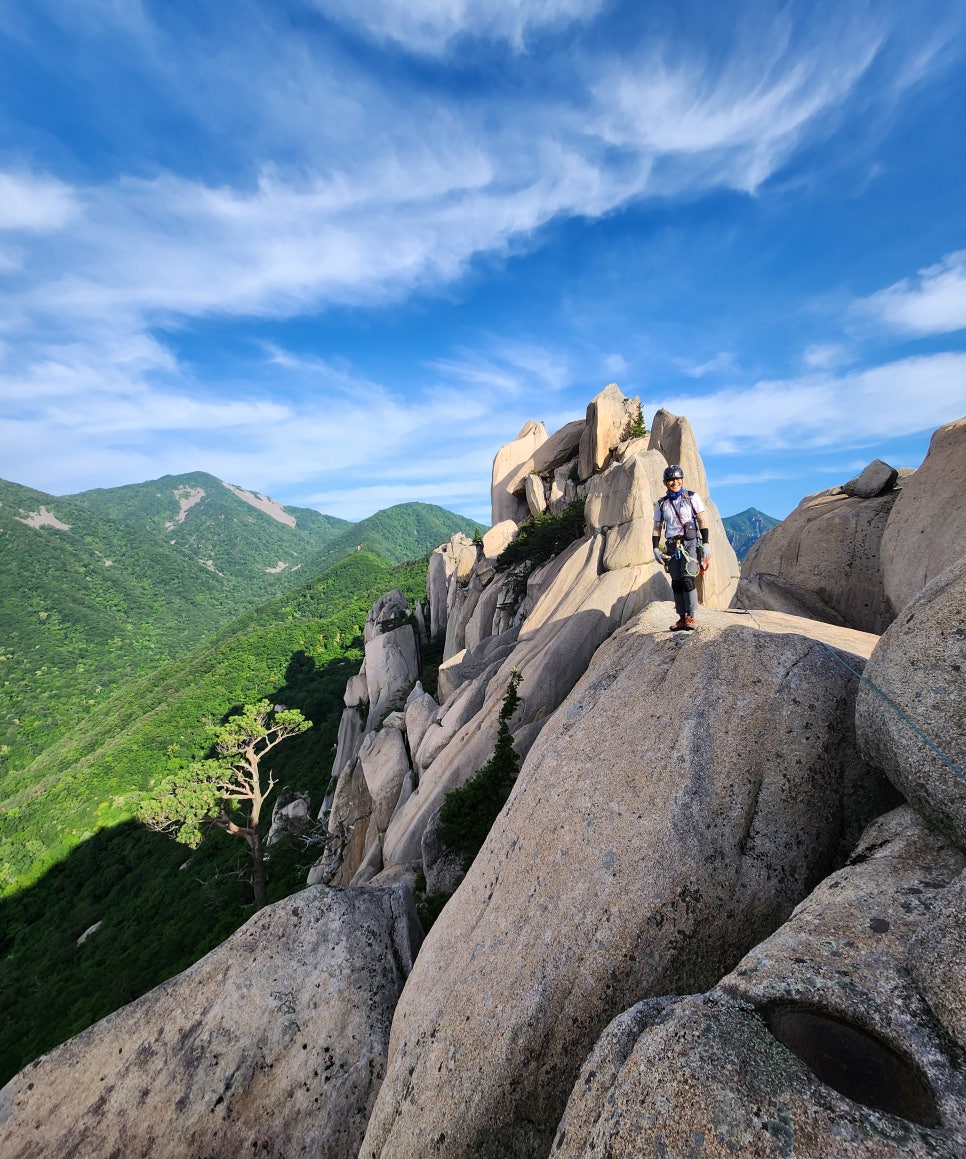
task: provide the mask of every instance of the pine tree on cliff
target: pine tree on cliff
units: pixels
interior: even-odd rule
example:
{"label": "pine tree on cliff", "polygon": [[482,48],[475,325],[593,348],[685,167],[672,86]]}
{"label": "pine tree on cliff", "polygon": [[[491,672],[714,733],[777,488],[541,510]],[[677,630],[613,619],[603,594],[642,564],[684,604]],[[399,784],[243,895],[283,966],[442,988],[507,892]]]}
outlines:
{"label": "pine tree on cliff", "polygon": [[260,766],[267,753],[285,739],[312,727],[297,709],[273,709],[266,699],[254,705],[247,705],[214,732],[213,756],[167,778],[140,802],[139,817],[150,829],[174,834],[177,840],[194,848],[200,843],[206,827],[217,827],[247,843],[252,859],[252,883],[256,911],[267,904],[264,856],[259,826],[263,805],[276,783],[271,771]]}

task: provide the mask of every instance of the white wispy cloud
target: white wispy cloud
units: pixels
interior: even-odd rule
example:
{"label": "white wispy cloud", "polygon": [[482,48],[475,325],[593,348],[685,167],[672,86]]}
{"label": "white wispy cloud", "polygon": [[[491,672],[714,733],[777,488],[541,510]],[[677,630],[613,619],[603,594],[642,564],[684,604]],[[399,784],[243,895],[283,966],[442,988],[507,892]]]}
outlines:
{"label": "white wispy cloud", "polygon": [[919,271],[916,277],[904,279],[856,303],[853,309],[854,316],[873,320],[903,335],[921,336],[954,332],[966,328],[966,250],[960,250],[947,255],[935,264]]}
{"label": "white wispy cloud", "polygon": [[812,370],[826,371],[842,368],[855,360],[854,355],[844,343],[833,341],[810,344],[805,350],[802,357],[804,364]]}
{"label": "white wispy cloud", "polygon": [[74,194],[69,186],[53,177],[26,172],[0,171],[0,230],[19,230],[42,233],[62,229],[74,215],[78,208]]}
{"label": "white wispy cloud", "polygon": [[[103,0],[99,7],[55,6],[66,26],[72,12],[92,38],[113,18],[115,37],[129,37],[133,59],[213,154],[181,172],[147,152],[134,170],[68,182],[32,163],[0,173],[0,271],[4,473],[56,492],[153,476],[163,446],[165,471],[206,469],[269,493],[340,475],[372,498],[400,485],[422,493],[440,473],[440,430],[460,429],[461,461],[442,471],[453,494],[478,494],[494,450],[529,418],[527,398],[559,395],[575,382],[568,356],[535,343],[506,344],[435,361],[431,380],[410,399],[328,359],[307,358],[273,345],[225,401],[205,389],[157,336],[160,330],[216,317],[288,318],[347,303],[367,307],[452,284],[481,256],[507,254],[536,243],[547,224],[569,217],[599,218],[638,198],[679,193],[691,198],[717,186],[753,191],[860,90],[885,36],[878,24],[833,25],[802,40],[784,25],[738,42],[717,60],[690,45],[673,52],[658,41],[629,42],[604,60],[569,44],[564,78],[547,66],[535,81],[493,89],[483,101],[459,86],[409,87],[404,74],[380,76],[293,30],[270,9],[239,0],[238,17],[211,44],[185,24],[175,45],[137,0]],[[915,420],[948,410],[963,361],[951,354],[843,376],[826,374],[679,400],[707,443],[726,449],[759,437],[768,446],[874,435],[899,419],[884,390],[933,391]],[[442,53],[464,36],[488,38],[518,52],[533,34],[595,17],[600,0],[471,3],[467,0],[384,0],[368,7],[318,0],[323,13],[420,52]],[[945,265],[887,290],[875,308],[948,319],[956,314],[963,259],[952,254]],[[266,370],[310,384],[301,403],[265,384]],[[931,51],[913,47],[917,68],[895,75],[920,76]],[[726,366],[719,357],[690,368],[694,378]],[[419,463],[420,479],[402,479],[399,463]],[[623,357],[606,360],[623,372]]]}
{"label": "white wispy cloud", "polygon": [[314,6],[335,20],[361,29],[368,36],[381,41],[395,41],[410,52],[438,54],[447,49],[451,42],[465,35],[504,41],[518,51],[524,50],[530,33],[563,26],[576,21],[590,21],[600,10],[604,0],[487,0],[486,4],[473,0],[370,0],[365,6],[346,0],[313,0]]}
{"label": "white wispy cloud", "polygon": [[815,374],[792,379],[759,382],[746,388],[733,388],[702,396],[689,395],[666,400],[661,404],[674,413],[687,414],[703,452],[723,454],[839,446],[853,447],[918,431],[928,431],[966,412],[966,353],[955,352],[908,358],[842,374]]}
{"label": "white wispy cloud", "polygon": [[801,45],[780,16],[762,37],[760,27],[746,33],[723,66],[700,52],[679,49],[672,59],[662,45],[638,60],[618,60],[594,89],[599,108],[597,130],[606,141],[623,150],[632,150],[652,160],[651,185],[665,192],[676,192],[698,182],[755,191],[823,118],[844,103],[874,61],[883,41],[875,27],[836,21],[821,43]]}
{"label": "white wispy cloud", "polygon": [[458,351],[455,358],[435,360],[428,366],[444,379],[477,387],[493,389],[514,395],[547,391],[556,393],[571,385],[572,375],[566,355],[562,351],[534,343],[518,343],[496,342],[484,351]]}
{"label": "white wispy cloud", "polygon": [[734,355],[729,352],[724,351],[701,363],[696,363],[683,359],[676,359],[675,363],[681,371],[689,377],[700,379],[711,373],[730,369],[734,366],[735,360]]}
{"label": "white wispy cloud", "polygon": [[[639,197],[676,191],[693,194],[721,185],[754,190],[805,136],[855,91],[880,42],[866,27],[813,47],[782,34],[771,56],[743,43],[722,64],[692,51],[671,62],[660,45],[628,46],[622,58],[577,62],[568,88],[489,95],[485,104],[452,92],[399,89],[329,56],[253,10],[253,25],[214,53],[186,36],[177,56],[158,64],[144,33],[137,42],[159,83],[221,142],[241,112],[250,128],[244,171],[220,184],[164,170],[150,179],[121,175],[113,180],[71,188],[52,177],[36,177],[10,200],[9,222],[23,231],[69,225],[54,241],[21,234],[23,276],[12,289],[8,318],[16,314],[100,317],[107,313],[145,327],[170,314],[288,316],[339,303],[367,304],[445,285],[462,276],[474,259],[532,243],[541,228],[560,217],[600,217]],[[584,18],[595,13],[596,3],[541,3],[489,7],[485,21],[474,4],[385,5],[386,17],[466,27]],[[182,70],[196,62],[199,85],[185,87]],[[256,39],[271,36],[271,59]]]}

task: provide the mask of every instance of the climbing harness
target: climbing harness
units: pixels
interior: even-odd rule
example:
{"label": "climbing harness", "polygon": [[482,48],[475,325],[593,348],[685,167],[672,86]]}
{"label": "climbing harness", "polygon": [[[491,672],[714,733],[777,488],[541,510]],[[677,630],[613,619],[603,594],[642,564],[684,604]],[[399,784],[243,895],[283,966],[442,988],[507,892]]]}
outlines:
{"label": "climbing harness", "polygon": [[[700,545],[697,540],[685,540],[681,537],[676,537],[666,541],[664,554],[684,560],[683,570],[688,577],[695,578],[700,573]],[[698,549],[693,556],[688,550],[687,543],[698,544]]]}

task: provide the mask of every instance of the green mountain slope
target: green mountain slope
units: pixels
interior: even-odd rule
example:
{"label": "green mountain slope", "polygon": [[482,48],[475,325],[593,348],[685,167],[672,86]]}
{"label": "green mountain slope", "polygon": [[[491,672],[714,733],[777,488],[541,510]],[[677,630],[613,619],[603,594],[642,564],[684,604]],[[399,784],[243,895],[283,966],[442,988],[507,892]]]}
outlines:
{"label": "green mountain slope", "polygon": [[[99,704],[77,714],[70,731],[28,765],[0,776],[0,893],[10,892],[30,882],[94,830],[126,820],[135,812],[137,794],[156,779],[204,755],[211,742],[211,728],[240,704],[268,697],[302,709],[319,726],[328,721],[337,729],[345,680],[361,663],[361,633],[370,604],[387,590],[400,585],[413,597],[425,593],[426,561],[397,569],[369,553],[360,551],[302,587],[243,616],[193,652],[119,688]],[[324,728],[319,727],[285,746],[287,753],[325,743]],[[317,672],[334,661],[347,661],[335,666],[337,679],[320,692],[315,686]]]}
{"label": "green mountain slope", "polygon": [[29,763],[121,683],[178,658],[237,615],[306,580],[363,546],[393,563],[419,557],[458,530],[474,528],[470,521],[437,507],[404,503],[354,525],[308,509],[288,508],[199,472],[59,498],[0,480],[0,777]]}
{"label": "green mountain slope", "polygon": [[269,597],[297,582],[297,570],[351,524],[311,509],[285,507],[264,496],[224,482],[205,472],[193,472],[115,488],[90,490],[68,497],[111,519],[124,521],[177,548],[185,557],[223,577],[229,587],[248,603]]}
{"label": "green mountain slope", "polygon": [[401,562],[420,558],[459,531],[471,537],[478,530],[487,530],[478,523],[435,505],[419,503],[404,503],[388,508],[346,528],[327,545],[312,562],[312,566],[321,570],[339,558],[359,549],[364,549],[393,562]]}
{"label": "green mountain slope", "polygon": [[[317,810],[328,782],[345,684],[361,663],[361,631],[371,602],[396,586],[413,598],[425,594],[426,552],[459,530],[474,532],[475,523],[431,505],[403,504],[354,525],[299,509],[263,510],[261,496],[242,497],[210,475],[196,474],[58,498],[10,483],[0,483],[0,978],[0,1083],[28,1060],[188,965],[230,933],[251,913],[250,892],[238,875],[246,860],[238,842],[215,833],[194,853],[134,822],[139,795],[158,779],[208,752],[213,727],[242,705],[264,698],[302,710],[314,728],[279,747],[272,760],[280,791],[308,791]],[[316,853],[289,842],[272,849],[268,889],[274,899],[302,886]]]}
{"label": "green mountain slope", "polygon": [[722,520],[728,539],[735,551],[739,561],[743,560],[755,542],[764,534],[780,522],[754,508],[750,508],[738,514],[726,517]]}
{"label": "green mountain slope", "polygon": [[[235,873],[245,863],[240,843],[214,833],[195,853],[132,822],[139,793],[154,781],[208,751],[212,726],[243,703],[265,698],[302,710],[314,728],[278,747],[271,764],[281,789],[309,792],[316,812],[328,783],[345,682],[362,661],[360,632],[372,601],[397,586],[413,599],[425,593],[426,561],[395,567],[363,550],[343,560],[304,586],[246,614],[188,657],[125,685],[76,721],[74,728],[28,767],[0,781],[0,1045],[0,1084],[29,1060],[194,961],[250,916],[250,894]],[[306,868],[317,856],[293,843],[271,850],[268,891],[273,900],[304,885]],[[77,939],[98,921],[104,924],[82,944]]]}
{"label": "green mountain slope", "polygon": [[238,599],[222,578],[185,557],[171,545],[121,521],[111,520],[80,503],[0,481],[0,684],[3,690],[0,728],[0,768],[20,765],[60,735],[73,717],[88,710],[111,686],[183,653],[211,629],[238,614]]}

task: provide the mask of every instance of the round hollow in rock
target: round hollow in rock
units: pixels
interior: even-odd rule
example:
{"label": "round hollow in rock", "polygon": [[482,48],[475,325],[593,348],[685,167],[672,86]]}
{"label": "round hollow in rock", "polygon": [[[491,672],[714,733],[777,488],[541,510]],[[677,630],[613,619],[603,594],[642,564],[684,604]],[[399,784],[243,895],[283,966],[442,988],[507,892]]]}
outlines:
{"label": "round hollow in rock", "polygon": [[763,1010],[762,1016],[771,1033],[811,1069],[819,1080],[847,1098],[872,1109],[897,1116],[924,1127],[940,1126],[941,1120],[934,1095],[919,1073],[887,1043],[863,1029],[819,1011],[784,1006]]}

